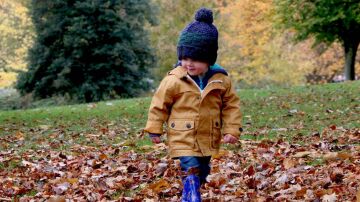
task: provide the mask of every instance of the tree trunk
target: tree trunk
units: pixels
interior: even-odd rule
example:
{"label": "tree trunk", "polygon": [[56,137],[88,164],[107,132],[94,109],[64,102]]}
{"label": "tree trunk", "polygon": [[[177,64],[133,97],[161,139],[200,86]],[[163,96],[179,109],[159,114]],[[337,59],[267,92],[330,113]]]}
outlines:
{"label": "tree trunk", "polygon": [[345,78],[347,80],[355,80],[355,61],[357,50],[359,43],[359,41],[354,42],[352,41],[346,41],[344,42],[345,58],[345,70],[344,68]]}

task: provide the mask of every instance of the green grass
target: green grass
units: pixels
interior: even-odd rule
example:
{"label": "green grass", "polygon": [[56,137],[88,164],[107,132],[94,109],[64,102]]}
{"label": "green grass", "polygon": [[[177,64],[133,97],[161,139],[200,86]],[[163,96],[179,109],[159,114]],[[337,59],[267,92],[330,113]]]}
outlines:
{"label": "green grass", "polygon": [[[239,95],[241,99],[241,108],[243,115],[244,134],[241,138],[259,140],[264,138],[269,139],[283,138],[299,142],[303,141],[303,137],[316,133],[320,133],[331,125],[348,129],[360,128],[360,81],[298,87],[284,89],[258,90],[240,90]],[[126,139],[134,137],[139,133],[146,123],[147,113],[151,97],[117,100],[88,104],[48,107],[41,107],[33,109],[0,111],[0,134],[1,142],[5,141],[7,137],[13,137],[20,132],[24,135],[25,143],[20,149],[24,152],[29,149],[36,149],[42,147],[42,142],[46,141],[50,142],[52,147],[59,150],[65,150],[72,144],[83,144],[96,147],[102,144],[117,144]],[[107,135],[100,135],[103,129],[114,130],[117,135],[111,138]],[[14,141],[7,143],[0,143],[0,150],[15,146]],[[147,140],[135,141],[136,146],[140,147],[151,143]],[[89,139],[89,134],[99,135],[100,142],[95,142]],[[52,137],[56,134],[56,138]]]}
{"label": "green grass", "polygon": [[[356,128],[360,128],[360,105],[360,81],[337,84],[331,84],[291,88],[287,89],[276,89],[267,91],[259,90],[247,91],[243,92],[242,100],[242,105],[244,116],[244,123],[248,131],[255,133],[260,132],[256,137],[261,138],[265,136],[270,138],[284,136],[293,138],[297,136],[308,135],[317,132],[321,132],[326,128],[333,125],[347,129]],[[286,127],[287,131],[283,131]],[[240,97],[242,94],[240,91]]]}
{"label": "green grass", "polygon": [[317,166],[325,164],[325,160],[321,158],[318,158],[314,159],[311,161],[307,163],[307,165],[312,166]]}

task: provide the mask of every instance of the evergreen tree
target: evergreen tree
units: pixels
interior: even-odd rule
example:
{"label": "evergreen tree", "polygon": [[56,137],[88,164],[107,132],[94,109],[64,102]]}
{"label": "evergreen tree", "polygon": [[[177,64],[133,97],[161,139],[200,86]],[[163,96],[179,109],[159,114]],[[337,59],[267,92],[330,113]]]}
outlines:
{"label": "evergreen tree", "polygon": [[115,95],[126,96],[136,96],[148,87],[148,69],[153,66],[154,62],[153,52],[149,45],[148,34],[144,28],[145,23],[155,24],[155,20],[149,1],[143,0],[32,0],[31,14],[37,36],[34,44],[29,53],[29,60],[28,71],[19,75],[17,87],[22,94],[33,93],[34,97],[44,98],[56,95],[63,95],[68,94],[73,99],[83,102],[99,101]]}

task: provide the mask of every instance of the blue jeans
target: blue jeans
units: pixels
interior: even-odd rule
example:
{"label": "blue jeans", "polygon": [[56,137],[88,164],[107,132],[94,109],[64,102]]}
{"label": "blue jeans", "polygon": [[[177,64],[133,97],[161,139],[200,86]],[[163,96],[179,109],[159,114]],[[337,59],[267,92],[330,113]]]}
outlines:
{"label": "blue jeans", "polygon": [[210,162],[211,156],[200,157],[192,156],[183,156],[179,157],[181,169],[182,171],[186,172],[191,168],[197,168],[199,171],[199,175],[201,185],[202,184],[206,182],[206,178],[210,172]]}

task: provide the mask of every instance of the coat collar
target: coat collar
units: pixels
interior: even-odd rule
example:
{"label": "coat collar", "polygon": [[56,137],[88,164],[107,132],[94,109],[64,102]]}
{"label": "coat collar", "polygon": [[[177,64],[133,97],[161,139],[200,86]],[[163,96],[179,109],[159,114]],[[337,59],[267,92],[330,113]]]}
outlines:
{"label": "coat collar", "polygon": [[[172,70],[168,72],[168,75],[174,75],[180,79],[184,79],[186,80],[187,78],[187,74],[188,76],[187,72],[186,68],[185,68],[181,66],[178,66]],[[224,73],[220,72],[222,73],[220,74],[227,75],[226,71],[223,71],[226,73]],[[211,77],[209,81],[213,80],[213,78],[212,78]],[[212,76],[213,77],[215,76],[216,75]]]}
{"label": "coat collar", "polygon": [[172,70],[167,73],[170,75],[174,75],[180,79],[188,78],[187,77],[187,72],[186,68],[185,68],[181,66],[178,66]]}

